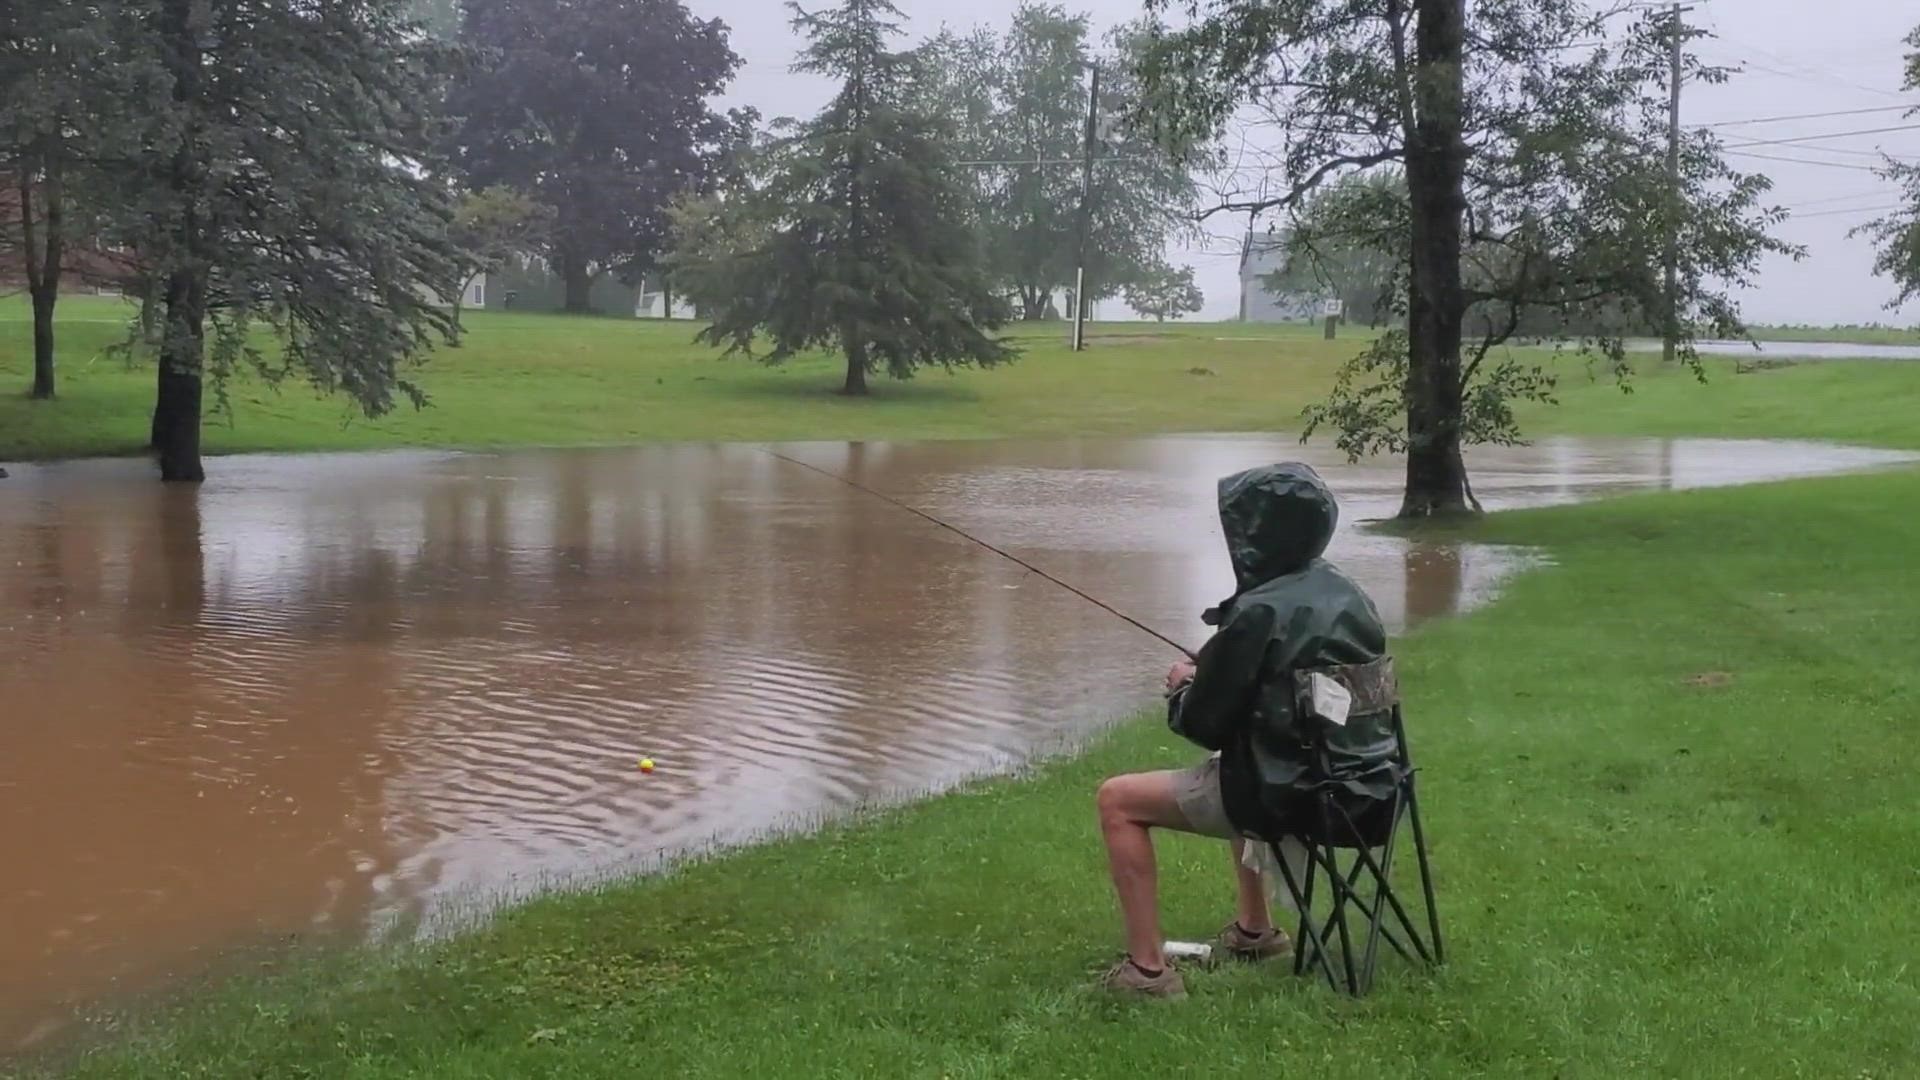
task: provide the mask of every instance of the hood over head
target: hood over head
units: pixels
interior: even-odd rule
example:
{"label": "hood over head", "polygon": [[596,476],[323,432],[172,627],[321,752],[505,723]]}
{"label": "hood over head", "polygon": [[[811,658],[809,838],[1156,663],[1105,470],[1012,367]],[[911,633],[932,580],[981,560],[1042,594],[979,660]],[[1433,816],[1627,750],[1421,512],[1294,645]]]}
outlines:
{"label": "hood over head", "polygon": [[[1299,462],[1256,467],[1218,481],[1219,514],[1236,578],[1236,596],[1273,579],[1301,570],[1326,551],[1338,521],[1337,503],[1330,489],[1311,467]],[[1217,625],[1220,608],[1208,611],[1207,622]]]}

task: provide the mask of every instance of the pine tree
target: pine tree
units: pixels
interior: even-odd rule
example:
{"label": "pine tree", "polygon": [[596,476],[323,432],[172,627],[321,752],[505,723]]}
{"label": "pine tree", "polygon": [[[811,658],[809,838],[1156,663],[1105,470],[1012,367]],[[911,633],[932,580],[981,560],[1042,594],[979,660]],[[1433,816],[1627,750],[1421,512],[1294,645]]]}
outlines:
{"label": "pine tree", "polygon": [[[27,5],[0,5],[0,176],[6,184],[4,238],[23,272],[33,316],[34,374],[32,397],[43,400],[55,396],[55,311],[65,276],[74,268],[104,285],[101,271],[113,262],[101,251],[86,251],[102,240],[90,201],[97,172],[136,144],[141,103],[165,92],[164,78],[150,51],[141,48],[138,38],[139,0],[39,0]],[[75,268],[70,253],[80,256],[84,264]]]}
{"label": "pine tree", "polygon": [[674,267],[683,291],[710,320],[700,338],[750,356],[759,336],[772,343],[761,359],[775,365],[806,349],[834,347],[846,358],[845,394],[865,395],[868,375],[881,370],[904,380],[921,366],[991,366],[1011,359],[1014,351],[992,335],[1010,315],[986,270],[980,246],[965,224],[968,201],[936,122],[916,107],[924,65],[918,53],[888,50],[900,14],[889,0],[845,0],[837,9],[814,14],[791,4],[794,28],[810,40],[794,69],[838,78],[843,87],[821,114],[771,142],[753,165],[754,184],[717,204],[717,219],[687,229]]}
{"label": "pine tree", "polygon": [[[333,0],[317,4],[287,4],[282,0],[155,0],[145,28],[172,81],[171,95],[152,103],[146,152],[123,175],[124,230],[153,271],[165,310],[152,438],[165,480],[199,481],[204,382],[210,374],[219,396],[226,376],[244,363],[272,382],[294,374],[324,393],[342,392],[370,417],[389,411],[399,396],[420,405],[426,399],[402,369],[458,330],[449,303],[460,283],[462,254],[448,237],[452,211],[429,150],[440,140],[430,112],[440,96],[443,47],[426,39],[406,14],[406,0]],[[273,357],[256,348],[249,331],[258,324],[271,329],[280,346]]]}

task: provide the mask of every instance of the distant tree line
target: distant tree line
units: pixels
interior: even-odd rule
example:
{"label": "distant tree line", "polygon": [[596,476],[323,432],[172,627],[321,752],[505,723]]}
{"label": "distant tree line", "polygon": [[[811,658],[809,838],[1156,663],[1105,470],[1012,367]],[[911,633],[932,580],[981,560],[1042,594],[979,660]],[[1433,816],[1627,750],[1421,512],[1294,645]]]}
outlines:
{"label": "distant tree line", "polygon": [[1401,515],[1419,519],[1476,510],[1462,451],[1468,444],[1517,442],[1516,403],[1553,399],[1554,372],[1504,346],[1533,334],[1568,340],[1605,358],[1623,382],[1630,374],[1623,337],[1652,323],[1674,336],[1680,360],[1698,366],[1692,335],[1736,336],[1743,331],[1730,291],[1751,281],[1763,255],[1799,252],[1768,234],[1785,212],[1766,203],[1767,179],[1729,167],[1711,131],[1690,132],[1669,160],[1667,110],[1674,52],[1680,51],[1680,78],[1717,83],[1729,76],[1687,52],[1693,34],[1675,12],[1562,0],[1470,5],[1462,0],[1148,0],[1155,15],[1141,67],[1144,102],[1168,145],[1219,139],[1233,125],[1247,123],[1278,151],[1277,165],[1254,192],[1227,191],[1212,211],[1281,219],[1292,272],[1330,281],[1358,272],[1375,279],[1389,328],[1342,369],[1329,396],[1303,413],[1307,432],[1328,431],[1347,454],[1404,453],[1408,465]]}
{"label": "distant tree line", "polygon": [[[1580,0],[1472,7],[1459,0],[1145,0],[1146,17],[1094,42],[1088,20],[1052,3],[1026,2],[1005,27],[902,44],[899,10],[884,0],[789,12],[804,45],[797,66],[834,82],[833,99],[813,118],[772,121],[716,104],[741,67],[725,26],[669,0],[40,0],[0,7],[0,246],[34,309],[34,394],[57,393],[54,313],[64,281],[113,284],[143,302],[126,347],[155,363],[151,444],[166,479],[198,480],[201,420],[235,371],[342,395],[370,416],[425,399],[411,365],[459,336],[458,298],[477,274],[538,259],[560,276],[567,309],[587,309],[597,282],[667,278],[702,310],[707,341],[772,362],[824,347],[846,358],[845,391],[864,393],[869,375],[1010,360],[995,331],[1011,318],[1046,318],[1084,274],[1086,301],[1118,295],[1153,318],[1180,318],[1200,305],[1190,272],[1163,257],[1200,211],[1273,219],[1288,255],[1272,286],[1360,298],[1387,330],[1304,418],[1352,453],[1404,451],[1410,460],[1406,514],[1444,513],[1471,505],[1461,447],[1517,439],[1512,402],[1551,397],[1552,375],[1502,348],[1527,338],[1579,339],[1627,375],[1621,338],[1657,328],[1676,335],[1687,362],[1693,333],[1739,333],[1731,295],[1767,253],[1796,251],[1770,237],[1766,180],[1728,167],[1710,131],[1683,139],[1675,182],[1664,158],[1669,49],[1692,36],[1669,13],[1598,11]],[[1279,133],[1278,191],[1198,204],[1191,173],[1218,163],[1221,140],[1248,115]],[[1888,161],[1911,206],[1869,226],[1902,299],[1920,294],[1920,170]],[[1727,73],[1686,56],[1683,77],[1716,82]],[[1906,81],[1920,89],[1920,30]]]}
{"label": "distant tree line", "polygon": [[[292,378],[346,397],[370,416],[426,397],[407,372],[434,347],[458,340],[458,302],[477,275],[538,259],[562,279],[565,310],[588,311],[597,281],[661,278],[675,246],[674,222],[784,189],[839,199],[853,253],[874,261],[849,279],[868,292],[897,281],[908,292],[868,304],[873,334],[843,332],[860,322],[816,290],[803,298],[856,363],[906,377],[920,364],[995,362],[1011,353],[985,343],[1015,296],[1027,315],[1072,278],[1079,228],[1078,170],[1061,163],[1082,149],[1081,90],[1093,59],[1086,21],[1045,5],[1021,10],[1001,49],[982,51],[994,34],[894,48],[890,5],[851,0],[832,11],[795,16],[815,45],[803,62],[848,84],[805,140],[791,122],[766,129],[754,112],[715,106],[741,66],[720,21],[695,17],[680,0],[350,0],[311,5],[265,0],[50,0],[0,6],[0,279],[26,288],[34,315],[34,396],[57,394],[55,309],[65,283],[117,288],[142,303],[126,347],[155,363],[155,403],[148,437],[165,479],[199,480],[202,418],[224,404],[226,377],[243,369],[272,383]],[[1158,253],[1181,218],[1184,172],[1109,121],[1087,231],[1094,296],[1110,296],[1165,269]],[[926,230],[912,254],[939,271],[922,281],[881,258],[910,228]],[[834,123],[912,153],[893,162],[829,142]],[[822,188],[780,170],[825,164],[860,178]],[[1119,116],[1130,76],[1114,63],[1103,114]],[[962,162],[1022,155],[1036,164],[1000,170]],[[827,249],[789,250],[817,267]]]}

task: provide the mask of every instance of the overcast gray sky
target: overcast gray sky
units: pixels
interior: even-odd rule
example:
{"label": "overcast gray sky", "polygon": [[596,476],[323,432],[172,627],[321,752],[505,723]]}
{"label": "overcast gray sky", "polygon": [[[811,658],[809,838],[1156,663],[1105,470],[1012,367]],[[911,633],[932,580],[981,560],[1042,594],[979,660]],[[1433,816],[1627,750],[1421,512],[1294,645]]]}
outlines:
{"label": "overcast gray sky", "polygon": [[[1710,62],[1745,65],[1746,71],[1724,86],[1688,86],[1683,105],[1683,121],[1697,124],[1920,103],[1920,96],[1899,93],[1904,36],[1920,19],[1920,7],[1882,0],[1704,0],[1688,18],[1718,36],[1697,46]],[[1825,165],[1743,158],[1731,159],[1774,178],[1776,202],[1809,215],[1783,225],[1778,234],[1809,249],[1800,263],[1782,259],[1767,262],[1758,287],[1742,299],[1749,320],[1774,323],[1920,322],[1920,303],[1894,314],[1882,308],[1893,289],[1871,274],[1871,245],[1846,233],[1896,200],[1897,191],[1867,170],[1877,149],[1920,161],[1920,127],[1902,131],[1754,148],[1751,152],[1806,159]],[[756,106],[767,116],[807,116],[826,100],[828,85],[787,71],[796,47],[784,5],[774,0],[686,0],[695,13],[723,18],[732,28],[734,47],[747,62],[730,95],[731,103]],[[1004,25],[1019,0],[897,0],[915,39],[949,26]],[[1206,248],[1173,252],[1174,261],[1194,265],[1207,296],[1207,317],[1230,316],[1238,305],[1235,245],[1224,237]],[[1896,111],[1726,128],[1727,139],[1770,140],[1920,124]],[[1088,12],[1101,30],[1141,14],[1142,0],[1063,0],[1068,9]]]}

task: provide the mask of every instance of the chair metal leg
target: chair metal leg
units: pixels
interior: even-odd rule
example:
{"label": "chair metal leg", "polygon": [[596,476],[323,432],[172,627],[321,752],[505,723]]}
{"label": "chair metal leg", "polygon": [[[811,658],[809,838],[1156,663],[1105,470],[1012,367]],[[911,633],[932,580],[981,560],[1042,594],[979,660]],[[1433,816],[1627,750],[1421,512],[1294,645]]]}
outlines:
{"label": "chair metal leg", "polygon": [[[1320,945],[1320,939],[1308,935],[1315,889],[1315,881],[1318,869],[1317,853],[1310,847],[1304,847],[1308,855],[1305,870],[1305,889],[1299,905],[1299,913],[1301,917],[1302,933],[1314,946]],[[1324,957],[1324,950],[1317,950],[1302,954],[1296,953],[1296,974],[1303,973],[1306,961],[1317,956]],[[1305,846],[1307,842],[1303,840],[1299,842]]]}
{"label": "chair metal leg", "polygon": [[1432,964],[1444,963],[1444,949],[1427,847],[1418,808],[1416,784],[1416,770],[1413,766],[1405,730],[1403,710],[1396,704],[1392,712],[1391,721],[1398,749],[1398,759],[1405,775],[1402,781],[1408,816],[1410,820],[1427,912],[1432,952]]}
{"label": "chair metal leg", "polygon": [[1444,963],[1444,953],[1439,919],[1427,848],[1419,814],[1413,774],[1409,773],[1404,782],[1407,813],[1411,826],[1428,919],[1433,964]]}
{"label": "chair metal leg", "polygon": [[1317,961],[1330,986],[1337,990],[1338,983],[1322,939],[1316,931],[1311,914],[1312,885],[1318,858],[1318,845],[1308,844],[1309,857],[1304,884],[1296,880],[1276,843],[1271,845],[1274,856],[1288,890],[1300,910],[1299,932],[1303,940],[1296,940],[1295,959],[1295,975],[1304,974],[1309,959]]}
{"label": "chair metal leg", "polygon": [[[1408,937],[1409,941],[1425,963],[1437,962],[1429,955],[1411,918],[1395,893],[1389,888],[1386,899]],[[1367,849],[1356,849],[1356,858],[1380,881],[1388,881],[1381,867],[1373,858]]]}
{"label": "chair metal leg", "polygon": [[1373,905],[1369,913],[1369,925],[1368,938],[1362,962],[1362,972],[1366,990],[1371,989],[1377,963],[1379,939],[1382,933],[1386,901],[1393,896],[1390,883],[1397,834],[1398,810],[1397,805],[1392,819],[1396,827],[1388,833],[1380,860],[1379,871],[1375,878],[1375,893]]}
{"label": "chair metal leg", "polygon": [[[1383,918],[1379,925],[1381,935],[1399,955],[1410,963],[1432,963],[1416,931],[1412,931],[1410,918],[1401,909],[1396,915],[1406,933],[1407,941],[1412,943],[1412,950]],[[1347,877],[1350,886],[1357,886],[1360,876],[1368,867],[1369,863],[1356,858],[1351,872]],[[1319,927],[1322,937],[1332,934],[1334,927],[1330,918]],[[1395,894],[1389,888],[1384,902],[1396,909],[1400,908]],[[1376,892],[1376,902],[1380,899]]]}
{"label": "chair metal leg", "polygon": [[1346,896],[1336,891],[1333,917],[1337,928],[1341,946],[1341,958],[1349,996],[1359,997],[1359,986],[1353,958],[1352,946],[1345,914],[1346,906]]}
{"label": "chair metal leg", "polygon": [[[1367,918],[1366,939],[1356,978],[1350,955],[1344,959],[1349,975],[1350,992],[1358,996],[1371,989],[1377,962],[1379,940],[1383,933],[1391,937],[1384,924],[1385,906],[1394,896],[1391,886],[1391,872],[1397,837],[1400,805],[1397,797],[1388,817],[1394,826],[1388,833],[1377,862],[1361,837],[1361,832],[1346,809],[1335,802],[1333,807],[1348,835],[1358,842],[1350,872],[1346,874],[1337,893],[1334,917],[1338,919],[1345,950],[1352,947],[1346,936],[1345,907],[1349,901]],[[1374,893],[1370,904],[1357,890],[1362,877],[1368,874],[1374,879]],[[1393,946],[1404,955],[1405,951],[1396,939]],[[1409,929],[1409,936],[1418,939]]]}
{"label": "chair metal leg", "polygon": [[[1351,869],[1343,875],[1344,891],[1336,891],[1336,895],[1357,895],[1356,889],[1361,876],[1365,871],[1367,865],[1356,859],[1351,865]],[[1328,916],[1320,925],[1320,933],[1323,939],[1334,933],[1335,927],[1331,909]],[[1334,851],[1328,848],[1329,865],[1338,866],[1332,856]]]}
{"label": "chair metal leg", "polygon": [[1341,944],[1341,960],[1349,995],[1357,997],[1359,992],[1351,939],[1345,914],[1347,900],[1353,893],[1339,867],[1336,848],[1332,847],[1333,839],[1338,836],[1333,827],[1333,800],[1331,794],[1323,790],[1319,793],[1318,802],[1321,836],[1326,852],[1329,889],[1332,894],[1332,916]]}

